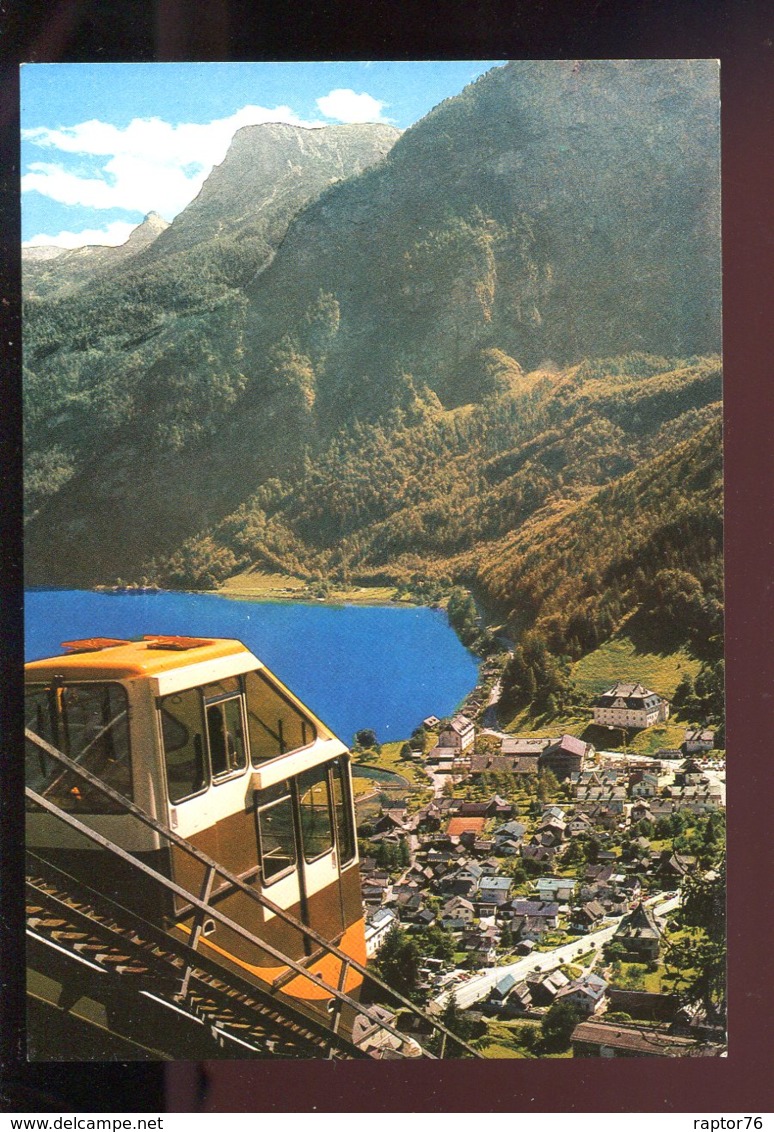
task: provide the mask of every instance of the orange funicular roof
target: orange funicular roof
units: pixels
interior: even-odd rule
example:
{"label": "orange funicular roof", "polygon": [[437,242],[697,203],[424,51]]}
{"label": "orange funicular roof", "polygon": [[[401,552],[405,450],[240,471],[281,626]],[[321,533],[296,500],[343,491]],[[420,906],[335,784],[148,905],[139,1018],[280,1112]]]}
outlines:
{"label": "orange funicular roof", "polygon": [[117,678],[151,674],[191,664],[249,651],[239,640],[219,638],[204,638],[164,635],[146,635],[142,640],[136,641],[102,637],[96,637],[63,642],[64,655],[29,662],[25,667],[30,675],[60,674],[75,678]]}

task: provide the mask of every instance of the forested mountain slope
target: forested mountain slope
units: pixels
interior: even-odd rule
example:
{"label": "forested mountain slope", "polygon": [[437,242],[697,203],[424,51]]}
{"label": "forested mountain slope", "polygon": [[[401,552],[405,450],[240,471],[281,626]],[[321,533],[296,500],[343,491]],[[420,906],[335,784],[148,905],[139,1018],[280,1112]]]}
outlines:
{"label": "forested mountain slope", "polygon": [[[239,130],[223,163],[214,169],[196,200],[169,226],[150,217],[122,248],[79,249],[50,261],[33,257],[24,268],[28,294],[24,312],[25,478],[27,513],[34,513],[71,481],[62,504],[65,514],[73,509],[66,498],[72,490],[78,506],[93,470],[90,462],[100,449],[112,448],[111,469],[126,461],[148,461],[149,476],[155,455],[197,445],[225,420],[246,383],[242,335],[247,305],[242,286],[271,261],[295,215],[324,189],[382,159],[399,134],[387,125],[359,125],[310,129],[270,123]],[[60,521],[56,505],[45,521],[54,539]],[[36,559],[35,536],[31,534],[29,554]],[[141,238],[152,226],[155,242]],[[115,499],[119,508],[130,500]],[[86,481],[76,487],[80,472]],[[51,297],[36,297],[39,289]]]}
{"label": "forested mountain slope", "polygon": [[[29,526],[26,567],[30,582],[91,584],[147,574],[171,585],[207,586],[251,565],[320,577],[407,580],[415,573],[469,582],[513,620],[571,636],[578,649],[611,626],[661,570],[684,569],[715,601],[718,591],[720,460],[719,274],[716,69],[711,62],[514,63],[494,70],[393,141],[381,127],[358,127],[353,150],[364,171],[284,209],[281,170],[297,159],[341,173],[337,143],[322,155],[322,139],[243,131],[196,201],[111,285],[28,305],[26,327]],[[282,220],[263,222],[278,201]]]}
{"label": "forested mountain slope", "polygon": [[281,478],[273,477],[234,512],[166,558],[146,563],[146,570],[174,585],[206,587],[250,566],[342,581],[408,584],[417,577],[468,582],[514,626],[537,625],[554,646],[577,654],[609,636],[622,617],[647,601],[657,607],[656,593],[670,582],[661,572],[677,569],[693,576],[707,607],[692,614],[696,632],[720,633],[722,510],[720,367],[712,358],[675,366],[663,359],[634,355],[552,373],[514,374],[511,362],[511,386],[485,397],[480,405],[445,411],[433,395],[406,389],[406,405],[381,421],[342,431],[315,457]]}

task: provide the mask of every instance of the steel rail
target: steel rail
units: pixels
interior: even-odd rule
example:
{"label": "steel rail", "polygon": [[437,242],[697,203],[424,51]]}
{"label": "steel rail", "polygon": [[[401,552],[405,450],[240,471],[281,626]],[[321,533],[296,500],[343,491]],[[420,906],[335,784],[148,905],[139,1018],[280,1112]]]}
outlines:
{"label": "steel rail", "polygon": [[[190,961],[190,946],[184,941],[176,939],[130,910],[42,860],[42,871],[57,873],[57,890],[51,891],[52,882],[27,879],[26,885],[32,895],[94,941],[103,938],[105,948],[132,948],[132,961],[146,965],[157,996],[163,992],[162,982],[170,989],[172,981],[179,985],[180,965]],[[279,1003],[271,993],[230,972],[228,985],[223,983],[224,968],[204,955],[198,954],[192,976],[199,989],[192,994],[190,1003],[181,1003],[177,995],[159,999],[171,1007],[210,1025],[226,1026],[230,1024],[223,1011],[241,1014],[253,1031],[274,1028],[275,1039],[287,1047],[300,1042],[318,1049],[366,1057],[350,1040],[333,1033],[322,1019],[310,1016],[286,1002]],[[133,980],[144,977],[139,970],[106,969],[103,965],[94,965],[79,952],[78,959],[111,979],[128,977]],[[215,1022],[210,1018],[203,1019],[198,1013],[202,1000],[202,991],[206,992],[215,1008],[221,1011]],[[93,905],[90,910],[67,903],[74,893],[79,900],[85,897]],[[42,941],[61,948],[61,943],[56,937],[58,928],[51,931],[51,938],[41,936]],[[99,902],[108,906],[109,913],[98,907]],[[73,952],[63,949],[71,958]]]}
{"label": "steel rail", "polygon": [[[214,918],[251,944],[270,955],[284,965],[288,966],[319,988],[364,1015],[404,1043],[408,1037],[372,1014],[351,997],[331,986],[319,975],[307,969],[272,945],[256,936],[212,905],[206,903],[150,866],[66,812],[61,810],[53,803],[37,794],[28,787],[25,792],[30,800],[103,848],[111,852],[173,893],[185,899],[201,912]],[[434,1056],[423,1050],[427,1057]]]}
{"label": "steel rail", "polygon": [[[230,885],[273,913],[384,991],[395,1001],[453,1041],[456,1046],[477,1059],[483,1056],[441,1023],[427,1014],[364,966],[313,929],[229,872],[225,867],[208,856],[125,797],[26,727],[25,737],[68,769],[92,785],[170,843],[176,845],[200,863],[207,870],[212,869]],[[49,812],[76,828],[85,835],[155,879],[191,905],[213,915],[233,930],[338,999],[343,996],[342,1000],[405,1043],[407,1037],[335,988],[330,986],[303,966],[256,937],[221,913],[149,866],[96,832],[27,787],[26,794]],[[423,1054],[431,1059],[435,1056],[420,1045]],[[222,896],[222,889],[215,895]]]}

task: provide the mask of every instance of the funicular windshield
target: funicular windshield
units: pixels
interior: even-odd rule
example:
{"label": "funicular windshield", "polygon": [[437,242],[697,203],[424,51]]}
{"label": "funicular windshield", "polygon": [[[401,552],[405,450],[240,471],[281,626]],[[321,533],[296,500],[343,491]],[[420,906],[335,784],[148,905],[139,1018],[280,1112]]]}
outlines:
{"label": "funicular windshield", "polygon": [[316,739],[316,731],[311,721],[277,689],[261,671],[249,673],[244,677],[245,685],[251,758],[254,765],[309,746]]}
{"label": "funicular windshield", "polygon": [[[119,684],[110,682],[61,683],[52,685],[36,684],[27,685],[25,691],[25,726],[127,798],[133,800],[127,697],[125,689]],[[48,755],[30,740],[25,741],[25,767],[27,785],[65,810],[101,814],[122,812],[120,806]]]}
{"label": "funicular windshield", "polygon": [[159,707],[169,798],[173,805],[195,796],[245,770],[249,758],[253,766],[309,746],[316,738],[315,728],[310,718],[283,696],[262,672],[250,672],[242,676],[227,677],[215,682],[161,697]]}

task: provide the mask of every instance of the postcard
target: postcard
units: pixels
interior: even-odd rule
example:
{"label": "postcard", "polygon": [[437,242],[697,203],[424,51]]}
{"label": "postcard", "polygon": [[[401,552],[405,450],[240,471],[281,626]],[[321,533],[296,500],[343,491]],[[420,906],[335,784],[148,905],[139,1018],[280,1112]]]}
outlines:
{"label": "postcard", "polygon": [[25,485],[28,1048],[31,1061],[488,1060],[726,1057],[725,760],[719,66],[713,59],[418,62],[25,64],[21,77]]}

